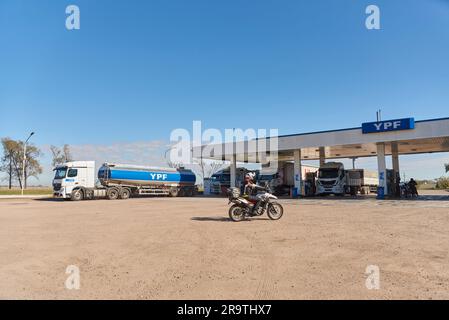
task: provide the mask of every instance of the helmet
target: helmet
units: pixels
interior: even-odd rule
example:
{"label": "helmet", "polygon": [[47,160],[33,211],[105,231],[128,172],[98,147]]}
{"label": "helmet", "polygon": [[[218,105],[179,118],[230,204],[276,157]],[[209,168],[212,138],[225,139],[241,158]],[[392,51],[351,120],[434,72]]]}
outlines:
{"label": "helmet", "polygon": [[249,181],[247,180],[249,180],[253,181],[255,177],[255,173],[251,172],[248,172],[245,176],[245,180]]}

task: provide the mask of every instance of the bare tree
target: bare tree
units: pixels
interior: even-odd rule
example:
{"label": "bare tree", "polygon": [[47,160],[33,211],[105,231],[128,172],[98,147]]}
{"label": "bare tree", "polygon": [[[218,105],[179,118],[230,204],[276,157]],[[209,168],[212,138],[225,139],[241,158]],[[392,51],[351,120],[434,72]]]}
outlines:
{"label": "bare tree", "polygon": [[171,168],[180,169],[178,168],[184,167],[183,163],[181,162],[177,162],[167,161],[168,166]]}
{"label": "bare tree", "polygon": [[73,161],[73,158],[70,150],[70,146],[68,144],[64,144],[63,149],[63,153],[65,160],[65,162]]}
{"label": "bare tree", "polygon": [[204,179],[209,178],[215,173],[225,167],[225,163],[221,161],[206,161],[203,159],[197,159],[196,163],[198,168],[197,173],[197,174],[202,182],[203,185],[204,183]]}
{"label": "bare tree", "polygon": [[54,167],[58,165],[58,164],[62,164],[66,162],[73,161],[72,154],[71,156],[70,146],[67,144],[63,144],[65,145],[61,148],[57,147],[53,145],[49,146],[52,153],[52,166]]}
{"label": "bare tree", "polygon": [[[33,144],[28,143],[26,150],[26,158],[24,173],[24,188],[27,188],[27,182],[29,177],[33,177],[37,178],[43,171],[43,170],[38,159],[42,154],[41,150]],[[21,149],[20,154],[20,158],[23,159],[23,150],[24,142],[20,140],[19,144]],[[22,169],[23,161],[20,166]]]}

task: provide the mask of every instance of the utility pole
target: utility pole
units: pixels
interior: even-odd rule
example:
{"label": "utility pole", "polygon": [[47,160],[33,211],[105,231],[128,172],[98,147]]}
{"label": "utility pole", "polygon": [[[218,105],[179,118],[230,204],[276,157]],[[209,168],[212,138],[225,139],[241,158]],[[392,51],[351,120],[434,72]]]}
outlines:
{"label": "utility pole", "polygon": [[377,122],[380,122],[381,120],[381,109],[378,109],[378,111],[376,111],[376,116]]}
{"label": "utility pole", "polygon": [[24,193],[25,177],[26,155],[27,143],[29,139],[30,139],[33,134],[34,136],[34,132],[31,132],[27,139],[26,140],[24,144],[23,160],[22,171],[22,175],[21,194],[23,197]]}
{"label": "utility pole", "polygon": [[8,158],[9,158],[9,189],[13,188],[12,187],[12,169],[13,171],[12,164],[12,156],[10,151]]}
{"label": "utility pole", "polygon": [[355,169],[355,164],[357,157],[353,157],[352,160],[352,169]]}

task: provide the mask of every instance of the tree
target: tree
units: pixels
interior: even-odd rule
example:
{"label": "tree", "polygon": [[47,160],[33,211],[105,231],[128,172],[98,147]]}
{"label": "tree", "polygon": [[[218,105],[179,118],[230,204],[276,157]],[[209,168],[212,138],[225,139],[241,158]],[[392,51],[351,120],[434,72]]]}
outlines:
{"label": "tree", "polygon": [[436,187],[434,188],[439,189],[449,189],[449,178],[447,177],[441,177],[437,179]]}
{"label": "tree", "polygon": [[197,165],[199,170],[198,170],[197,174],[200,178],[200,179],[204,184],[204,179],[209,178],[215,173],[220,170],[224,168],[225,166],[224,162],[220,161],[207,161],[203,159],[197,159]]}
{"label": "tree", "polygon": [[[42,167],[39,162],[38,159],[42,154],[39,148],[32,144],[27,144],[26,153],[26,157],[24,175],[24,188],[27,188],[27,182],[29,177],[33,177],[37,178],[43,171]],[[23,159],[23,143],[21,140],[20,143],[22,149],[21,154]],[[23,167],[23,160],[22,164]]]}
{"label": "tree", "polygon": [[73,161],[73,158],[71,154],[70,148],[68,144],[64,144],[63,148],[63,152],[65,159],[66,162]]}
{"label": "tree", "polygon": [[445,167],[446,173],[449,172],[449,163],[444,165],[446,166]]}
{"label": "tree", "polygon": [[8,181],[8,186],[11,190],[12,185],[15,180],[19,180],[20,185],[21,185],[18,162],[17,161],[19,158],[20,147],[18,142],[6,137],[1,140],[2,145],[3,149],[3,154],[1,159],[0,170],[6,172]]}
{"label": "tree", "polygon": [[167,161],[168,166],[171,168],[180,169],[181,167],[185,167],[184,166],[182,162],[177,162]]}
{"label": "tree", "polygon": [[[27,150],[26,155],[25,168],[23,167],[23,156],[24,142],[19,140],[15,140],[8,138],[2,138],[3,154],[1,161],[1,169],[7,173],[9,182],[9,186],[12,186],[13,181],[17,180],[20,187],[24,186],[25,189],[27,185],[27,179],[32,176],[36,177],[43,172],[38,159],[41,154],[41,150],[32,144],[27,144]],[[24,179],[22,178],[23,169],[24,168]]]}
{"label": "tree", "polygon": [[67,144],[63,144],[65,145],[61,148],[52,145],[51,144],[50,149],[52,153],[52,166],[54,167],[58,165],[58,164],[62,164],[66,162],[73,161],[69,145]]}

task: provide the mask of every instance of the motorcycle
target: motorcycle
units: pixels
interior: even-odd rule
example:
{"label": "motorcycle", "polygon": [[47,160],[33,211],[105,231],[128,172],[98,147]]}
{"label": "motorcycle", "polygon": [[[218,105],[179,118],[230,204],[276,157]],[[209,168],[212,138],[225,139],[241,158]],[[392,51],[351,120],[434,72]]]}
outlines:
{"label": "motorcycle", "polygon": [[268,217],[272,220],[279,220],[283,214],[283,209],[282,205],[275,201],[277,197],[270,193],[268,188],[264,188],[258,187],[264,191],[256,195],[256,199],[248,199],[241,196],[239,188],[231,188],[227,190],[228,197],[229,201],[228,204],[233,203],[229,210],[229,216],[231,220],[236,222],[241,221],[250,217],[260,216],[267,212]]}
{"label": "motorcycle", "polygon": [[413,186],[408,183],[400,183],[401,198],[412,198],[417,197],[416,187]]}
{"label": "motorcycle", "polygon": [[407,198],[411,195],[411,191],[409,185],[407,183],[401,182],[400,185],[400,197],[403,198]]}

